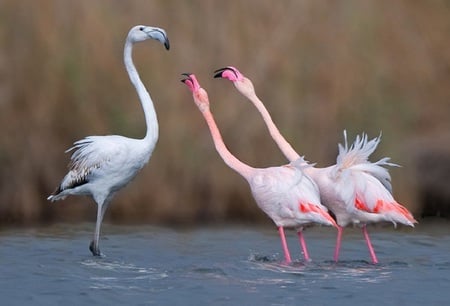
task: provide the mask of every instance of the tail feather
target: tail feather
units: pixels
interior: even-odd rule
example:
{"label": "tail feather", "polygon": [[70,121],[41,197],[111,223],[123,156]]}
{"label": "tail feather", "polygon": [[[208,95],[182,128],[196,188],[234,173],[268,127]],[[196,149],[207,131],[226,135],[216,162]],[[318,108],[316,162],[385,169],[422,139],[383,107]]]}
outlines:
{"label": "tail feather", "polygon": [[337,164],[347,167],[358,164],[363,163],[367,163],[369,157],[376,149],[381,139],[381,135],[369,141],[367,134],[357,135],[355,140],[349,148],[348,143],[346,130],[344,130],[344,145],[340,144],[338,145],[339,149],[339,153],[337,159]]}
{"label": "tail feather", "polygon": [[373,176],[382,183],[387,190],[392,193],[391,177],[388,171],[385,167],[390,166],[399,166],[396,164],[389,162],[390,158],[389,157],[385,157],[373,163],[369,161],[369,157],[376,149],[381,140],[381,132],[378,137],[368,140],[367,134],[357,135],[355,140],[351,146],[348,145],[347,134],[344,129],[344,144],[339,144],[339,153],[337,159],[337,167],[342,170],[347,169],[363,171]]}
{"label": "tail feather", "polygon": [[52,202],[54,202],[56,201],[65,199],[67,195],[61,194],[61,190],[58,188],[54,193],[47,197],[47,201],[48,200]]}

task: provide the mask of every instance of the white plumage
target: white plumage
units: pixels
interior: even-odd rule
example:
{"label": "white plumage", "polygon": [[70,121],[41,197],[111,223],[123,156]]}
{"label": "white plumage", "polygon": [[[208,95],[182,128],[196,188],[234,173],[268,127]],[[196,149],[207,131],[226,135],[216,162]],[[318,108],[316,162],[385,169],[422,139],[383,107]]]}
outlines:
{"label": "white plumage", "polygon": [[130,30],[125,43],[124,54],[124,62],[131,81],[135,87],[141,102],[144,111],[147,128],[146,136],[142,139],[133,139],[117,135],[97,136],[90,136],[75,142],[73,147],[65,152],[73,151],[69,167],[69,171],[63,179],[56,191],[46,199],[53,202],[64,198],[69,195],[91,195],[98,206],[96,226],[93,242],[91,242],[90,249],[94,256],[100,256],[99,241],[101,223],[105,212],[114,194],[130,182],[148,161],[155,147],[158,137],[158,122],[151,97],[140,79],[132,60],[132,48],[135,43],[151,39],[159,41],[169,50],[169,41],[164,30],[160,28],[139,25],[134,27]]}

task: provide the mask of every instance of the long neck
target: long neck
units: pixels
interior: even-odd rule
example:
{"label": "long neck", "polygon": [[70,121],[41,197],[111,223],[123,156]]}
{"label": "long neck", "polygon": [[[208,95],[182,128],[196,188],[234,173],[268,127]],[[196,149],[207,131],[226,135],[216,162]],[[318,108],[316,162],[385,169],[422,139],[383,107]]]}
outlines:
{"label": "long neck", "polygon": [[205,109],[202,113],[207,123],[216,148],[216,149],[226,164],[231,168],[240,174],[247,179],[248,179],[252,172],[255,169],[247,165],[242,162],[233,155],[231,153],[227,148],[223,141],[222,137],[213,117],[213,116],[209,109]]}
{"label": "long neck", "polygon": [[157,117],[152,100],[149,94],[141,80],[132,59],[132,53],[133,43],[127,40],[125,44],[124,53],[124,63],[130,79],[136,90],[138,95],[144,112],[147,130],[146,135],[143,140],[150,145],[154,145],[158,138],[158,124]]}
{"label": "long neck", "polygon": [[281,134],[276,126],[273,121],[269,113],[263,104],[255,94],[251,94],[246,97],[255,105],[258,110],[262,116],[264,121],[266,124],[272,137],[282,152],[289,161],[293,161],[297,160],[300,156],[299,155]]}

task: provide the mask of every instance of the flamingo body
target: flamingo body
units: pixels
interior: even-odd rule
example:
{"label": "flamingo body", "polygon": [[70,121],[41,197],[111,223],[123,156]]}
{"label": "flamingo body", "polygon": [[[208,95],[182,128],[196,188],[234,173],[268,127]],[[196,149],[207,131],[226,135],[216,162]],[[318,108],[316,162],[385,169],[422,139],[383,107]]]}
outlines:
{"label": "flamingo body", "polygon": [[68,195],[104,195],[104,197],[121,189],[127,184],[136,176],[138,172],[148,161],[155,146],[147,146],[141,141],[117,135],[108,135],[106,136],[89,136],[82,140],[75,142],[73,147],[65,152],[75,150],[72,156],[70,170],[63,179],[55,195],[51,195],[48,199],[53,201],[63,199]]}
{"label": "flamingo body", "polygon": [[[248,182],[253,196],[257,204],[274,222],[278,226],[295,228],[314,223],[324,223],[323,215],[317,211],[326,212],[327,210],[320,202],[319,194],[316,184],[300,170],[290,165],[286,165],[279,167],[272,167],[260,169],[255,168],[253,172],[246,178]],[[326,225],[333,225],[333,223],[327,218]]]}

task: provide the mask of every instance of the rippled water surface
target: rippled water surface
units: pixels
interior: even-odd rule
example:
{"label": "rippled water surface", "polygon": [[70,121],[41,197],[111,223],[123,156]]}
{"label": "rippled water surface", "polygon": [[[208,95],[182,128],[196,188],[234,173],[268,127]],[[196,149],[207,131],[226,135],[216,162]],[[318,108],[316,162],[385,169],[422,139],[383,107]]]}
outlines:
{"label": "rippled water surface", "polygon": [[365,243],[359,229],[347,229],[344,234],[340,263],[331,262],[336,232],[329,228],[312,228],[304,232],[313,261],[308,263],[302,261],[295,233],[287,231],[288,241],[295,263],[288,265],[283,264],[280,244],[276,229],[232,226],[228,227],[179,230],[147,226],[122,226],[104,225],[101,248],[106,257],[94,258],[88,250],[94,224],[74,225],[68,224],[32,229],[8,230],[0,232],[0,289],[1,305],[256,305],[413,305],[448,305],[450,298],[450,225],[444,222],[438,225],[420,224],[414,229],[368,228],[380,263],[376,265],[371,264]]}

